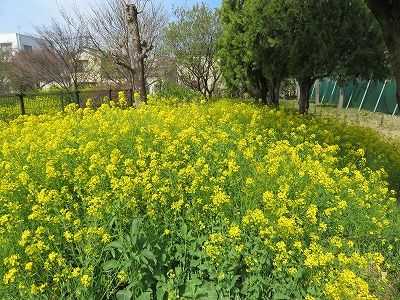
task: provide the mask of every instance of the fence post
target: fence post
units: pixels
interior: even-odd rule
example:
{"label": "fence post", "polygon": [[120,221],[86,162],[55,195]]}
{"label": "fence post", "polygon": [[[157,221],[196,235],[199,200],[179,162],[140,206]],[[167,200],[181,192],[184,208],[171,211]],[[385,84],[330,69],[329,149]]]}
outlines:
{"label": "fence post", "polygon": [[345,85],[344,87],[340,86],[339,89],[339,99],[337,105],[337,109],[342,109],[343,107],[345,95]]}
{"label": "fence post", "polygon": [[108,90],[109,96],[109,100],[112,101],[112,89],[110,89]]}
{"label": "fence post", "polygon": [[79,108],[80,106],[80,95],[79,97],[80,91],[79,90],[75,90],[76,101],[76,105],[77,103]]}
{"label": "fence post", "polygon": [[128,106],[133,106],[133,90],[131,87],[129,90],[129,99]]}
{"label": "fence post", "polygon": [[319,86],[320,84],[318,79],[317,79],[314,84],[315,90],[315,105],[319,105],[320,101],[320,97],[319,93],[320,89]]}
{"label": "fence post", "polygon": [[19,94],[18,94],[20,102],[21,112],[22,115],[25,115],[26,113],[24,103],[24,98],[25,94],[21,93]]}

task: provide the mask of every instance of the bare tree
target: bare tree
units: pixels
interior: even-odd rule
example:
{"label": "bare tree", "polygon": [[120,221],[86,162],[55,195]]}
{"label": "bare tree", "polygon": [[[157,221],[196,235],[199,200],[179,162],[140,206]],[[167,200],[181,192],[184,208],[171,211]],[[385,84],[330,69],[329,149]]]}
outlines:
{"label": "bare tree", "polygon": [[80,29],[72,26],[66,22],[62,23],[53,19],[50,26],[35,27],[36,32],[34,36],[39,46],[39,50],[23,51],[18,55],[19,62],[18,67],[20,74],[26,73],[31,75],[38,74],[43,74],[42,79],[49,82],[55,83],[67,91],[70,92],[77,90],[81,85],[86,83],[89,75],[82,64],[82,56],[87,48],[87,38],[83,35]]}
{"label": "bare tree", "polygon": [[[50,75],[52,75],[54,81],[69,91],[72,89],[77,90],[82,83],[86,82],[81,58],[83,53],[87,47],[87,40],[80,29],[76,28],[67,23],[61,24],[60,22],[53,20],[51,27],[39,27],[35,28],[37,33],[38,41],[41,49],[39,53],[42,52],[40,56],[43,60],[41,64]],[[48,64],[44,63],[47,59]]]}
{"label": "bare tree", "polygon": [[43,71],[43,66],[39,67],[39,66],[43,60],[46,65],[52,65],[57,66],[57,70],[61,68],[56,62],[48,63],[55,58],[45,55],[44,51],[40,50],[33,52],[27,50],[23,50],[18,52],[12,57],[10,71],[10,76],[13,86],[16,91],[23,92],[21,91],[40,89],[49,83],[53,82],[52,76],[48,73]]}
{"label": "bare tree", "polygon": [[159,1],[154,0],[136,0],[131,4],[124,0],[105,0],[99,3],[93,4],[87,13],[76,10],[73,19],[62,9],[62,16],[72,24],[78,24],[83,27],[93,49],[102,55],[102,70],[104,75],[110,80],[117,83],[126,82],[140,94],[140,99],[136,99],[136,102],[146,102],[146,91],[145,82],[151,74],[149,73],[156,60],[155,56],[151,54],[151,50],[156,47],[161,34],[162,28],[167,24],[167,17]]}

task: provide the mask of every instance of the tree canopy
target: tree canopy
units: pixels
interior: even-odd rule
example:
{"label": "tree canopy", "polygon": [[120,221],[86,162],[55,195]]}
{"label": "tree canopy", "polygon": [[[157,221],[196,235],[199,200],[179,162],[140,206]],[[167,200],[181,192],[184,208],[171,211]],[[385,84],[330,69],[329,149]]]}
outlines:
{"label": "tree canopy", "polygon": [[[244,73],[249,86],[260,86],[257,79],[264,78],[268,83],[268,93],[272,102],[277,101],[279,85],[282,80],[290,76],[297,80],[300,86],[300,94],[299,109],[302,114],[307,112],[311,86],[316,79],[332,76],[345,80],[357,78],[383,78],[387,72],[385,61],[385,48],[379,27],[362,0],[341,1],[337,0],[320,1],[316,0],[251,0],[247,1],[233,0],[224,0],[222,6],[223,37],[221,41],[221,56],[224,74],[234,86]],[[254,78],[253,74],[259,74],[258,78]]]}
{"label": "tree canopy", "polygon": [[206,97],[211,97],[214,92],[221,77],[220,70],[216,57],[216,51],[217,41],[220,35],[220,23],[219,16],[216,10],[212,10],[204,4],[195,4],[192,8],[188,9],[180,8],[175,11],[176,20],[170,24],[166,31],[166,47],[168,52],[172,54],[172,59],[174,59],[178,67],[178,77],[181,82],[192,89],[200,92]]}

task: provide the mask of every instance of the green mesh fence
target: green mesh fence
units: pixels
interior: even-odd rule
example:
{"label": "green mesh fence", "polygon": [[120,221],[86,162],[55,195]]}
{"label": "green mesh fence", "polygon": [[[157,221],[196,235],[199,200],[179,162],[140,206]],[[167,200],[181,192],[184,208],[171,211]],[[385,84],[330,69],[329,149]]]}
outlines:
{"label": "green mesh fence", "polygon": [[5,95],[1,97],[0,98],[0,119],[6,120],[11,119],[13,119],[17,117],[21,114],[21,111],[19,97],[14,95]]}
{"label": "green mesh fence", "polygon": [[102,103],[107,103],[111,101],[118,102],[120,98],[125,100],[125,104],[121,103],[123,108],[133,105],[133,90],[111,90],[88,90],[72,92],[68,93],[64,92],[35,93],[21,94],[0,95],[0,119],[5,120],[9,120],[17,118],[20,114],[33,115],[48,113],[62,112],[68,104],[79,102],[79,106],[82,108],[86,107],[88,99],[90,99],[92,108],[96,109],[101,106]]}
{"label": "green mesh fence", "polygon": [[65,98],[66,98],[64,94],[60,93],[48,93],[43,95],[37,94],[28,94],[24,96],[24,100],[25,112],[27,114],[35,114],[35,115],[39,114],[63,111],[65,106],[68,104]]}
{"label": "green mesh fence", "polygon": [[[400,110],[397,106],[395,94],[396,94],[396,83],[389,81],[384,82],[368,81],[360,81],[356,83],[347,83],[344,87],[344,101],[343,108],[354,108],[391,114],[400,115]],[[339,100],[340,86],[333,80],[328,79],[326,80],[320,80],[319,85],[319,98],[321,104],[336,106]],[[316,93],[314,85],[312,88],[311,100],[315,100]]]}

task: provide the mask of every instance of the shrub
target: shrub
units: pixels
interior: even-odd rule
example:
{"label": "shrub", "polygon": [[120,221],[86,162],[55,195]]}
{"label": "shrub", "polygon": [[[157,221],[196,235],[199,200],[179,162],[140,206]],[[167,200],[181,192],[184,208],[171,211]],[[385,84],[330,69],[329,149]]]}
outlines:
{"label": "shrub", "polygon": [[180,85],[176,83],[169,81],[165,81],[161,86],[158,92],[157,93],[157,97],[162,98],[173,98],[178,99],[181,101],[187,101],[192,100],[198,98],[202,96],[200,92],[196,92],[186,87]]}

